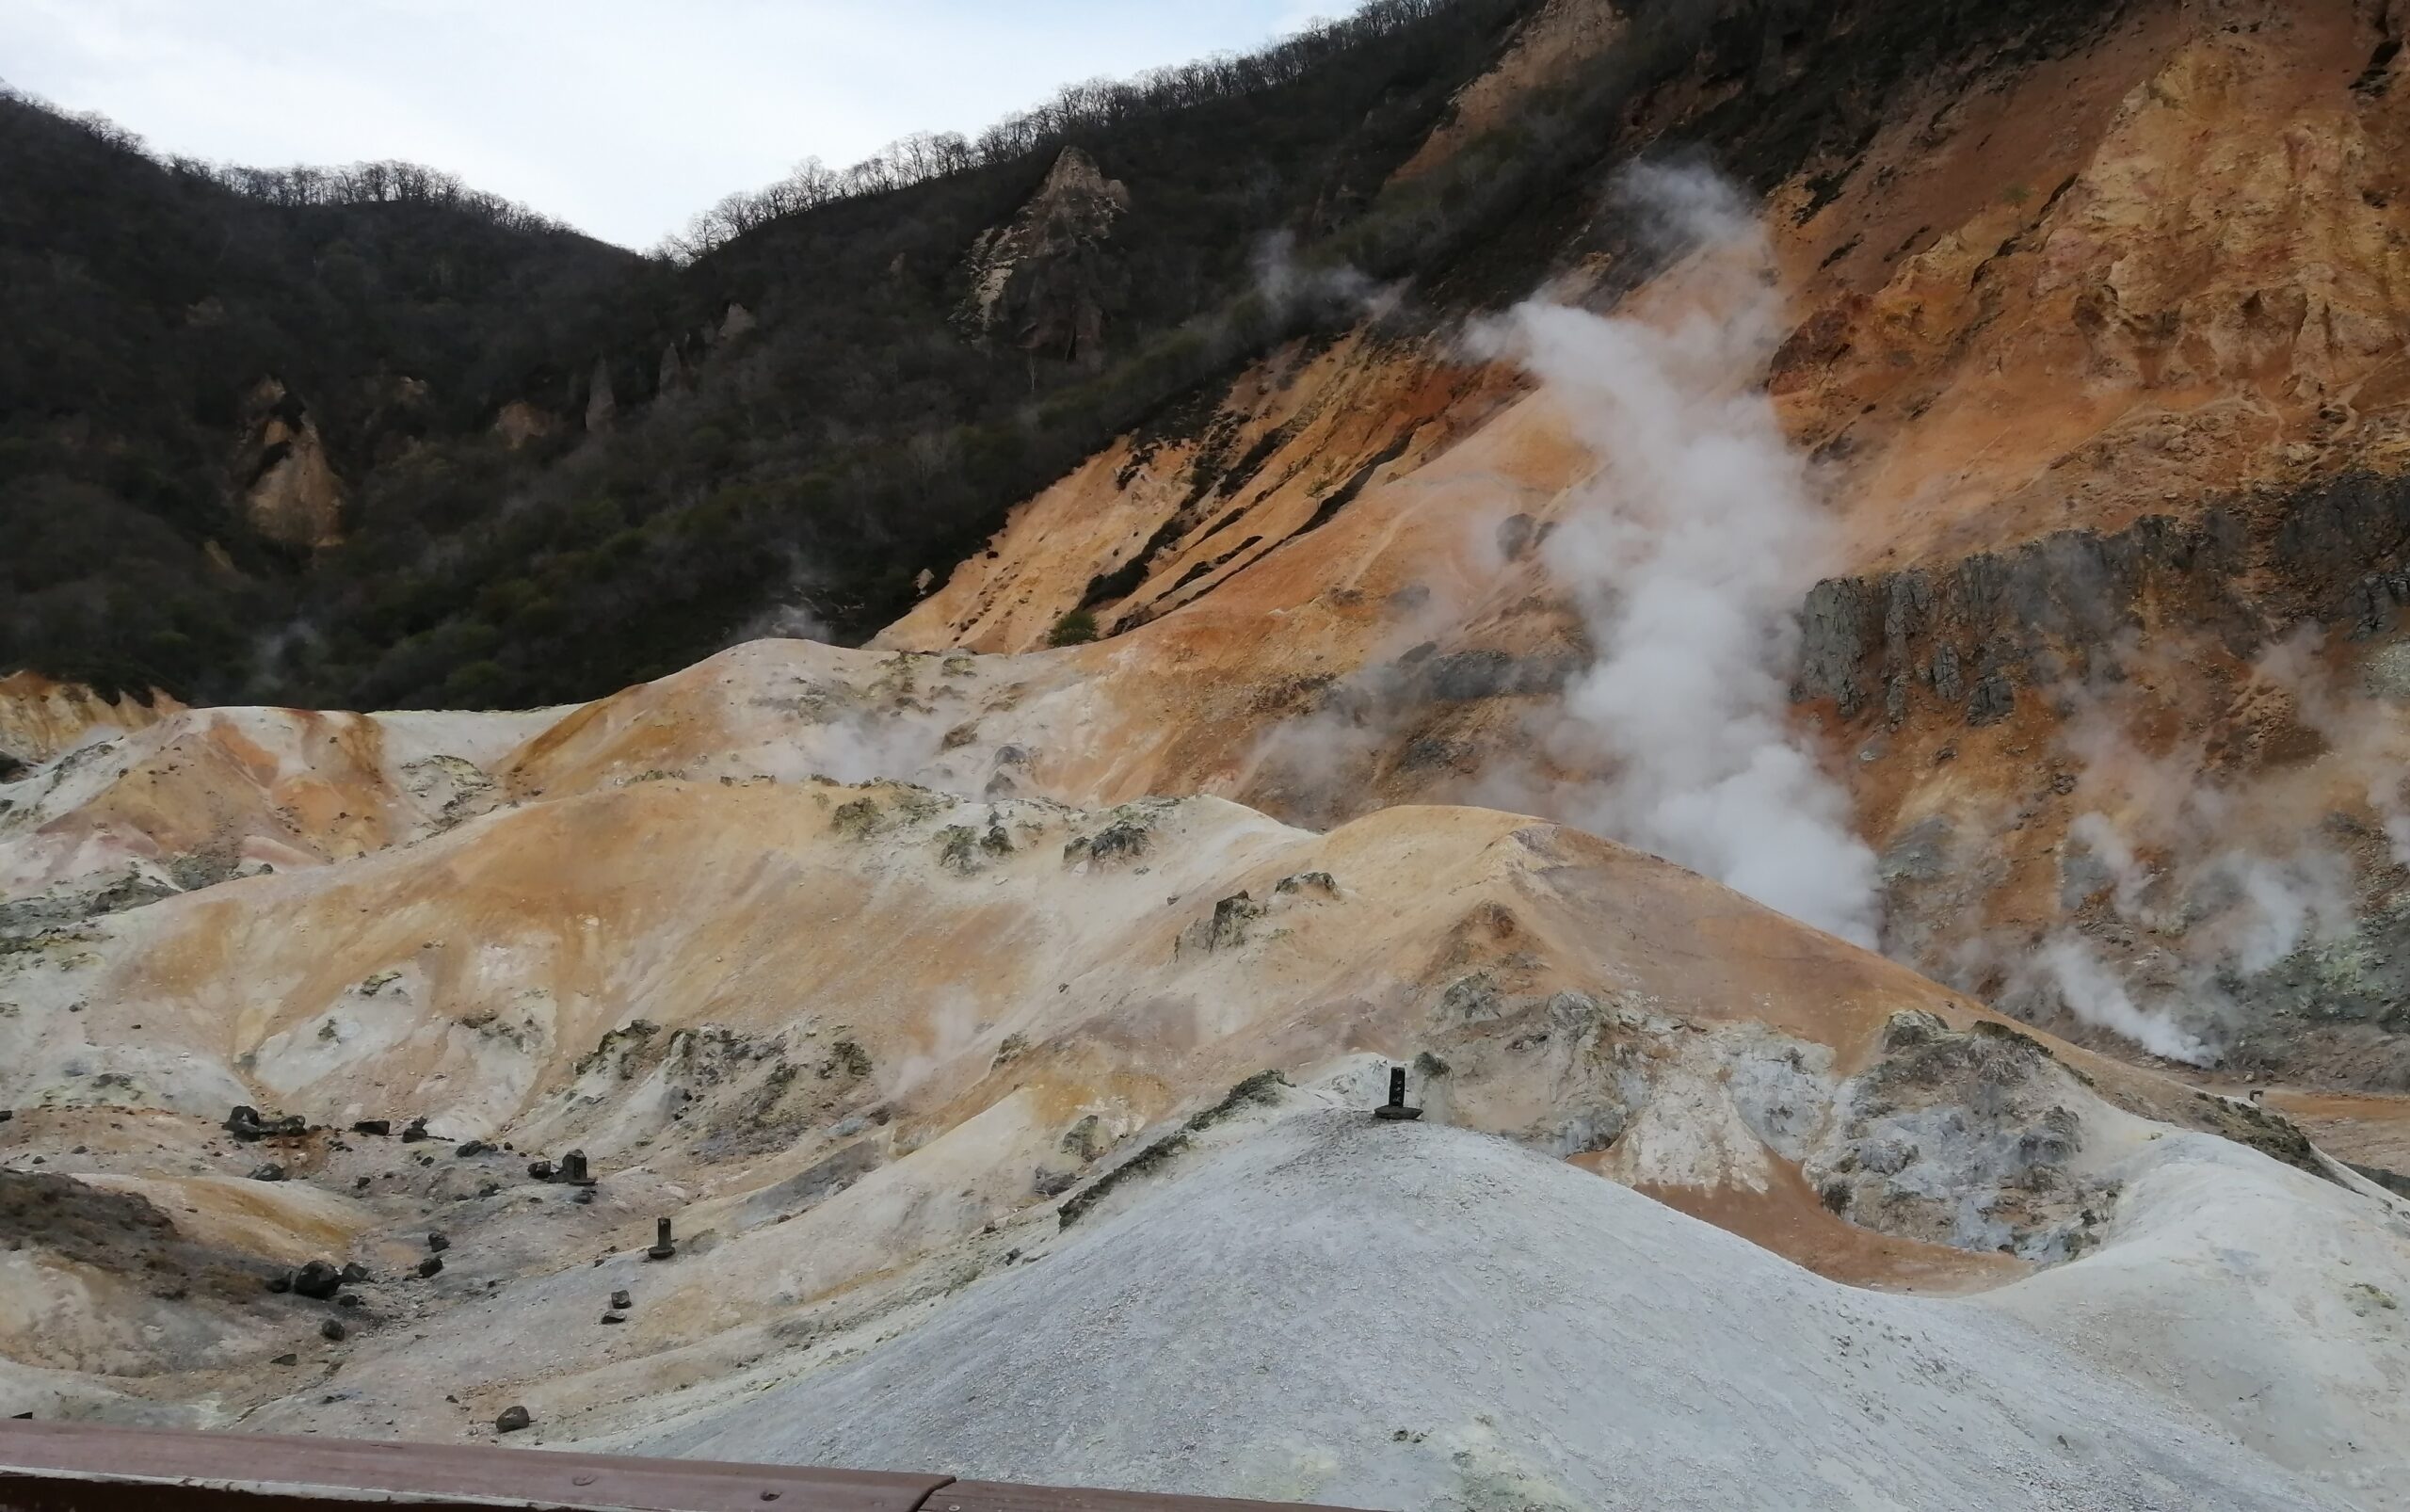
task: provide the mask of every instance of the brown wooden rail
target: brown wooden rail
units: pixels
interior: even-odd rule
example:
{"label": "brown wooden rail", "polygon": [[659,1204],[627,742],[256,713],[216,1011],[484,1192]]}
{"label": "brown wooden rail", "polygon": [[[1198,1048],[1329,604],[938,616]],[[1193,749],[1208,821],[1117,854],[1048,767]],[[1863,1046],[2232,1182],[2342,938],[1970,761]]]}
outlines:
{"label": "brown wooden rail", "polygon": [[1317,1512],[1290,1504],[965,1482],[937,1473],[900,1473],[585,1455],[469,1445],[442,1445],[127,1428],[78,1424],[0,1421],[0,1512],[329,1512],[341,1508],[407,1507],[420,1512]]}

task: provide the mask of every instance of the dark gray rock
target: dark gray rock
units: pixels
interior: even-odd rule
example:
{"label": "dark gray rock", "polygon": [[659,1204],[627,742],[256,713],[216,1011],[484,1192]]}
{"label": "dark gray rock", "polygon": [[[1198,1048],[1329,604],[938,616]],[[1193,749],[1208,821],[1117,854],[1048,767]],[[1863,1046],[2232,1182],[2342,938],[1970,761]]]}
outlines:
{"label": "dark gray rock", "polygon": [[296,1295],[317,1300],[331,1299],[345,1281],[341,1271],[329,1262],[318,1260],[311,1262],[290,1276],[290,1290]]}

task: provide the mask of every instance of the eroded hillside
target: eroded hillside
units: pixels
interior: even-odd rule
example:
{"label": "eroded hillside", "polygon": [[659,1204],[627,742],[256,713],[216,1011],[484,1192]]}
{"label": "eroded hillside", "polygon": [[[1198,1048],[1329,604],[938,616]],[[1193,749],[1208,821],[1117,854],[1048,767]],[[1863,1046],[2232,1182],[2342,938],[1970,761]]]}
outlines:
{"label": "eroded hillside", "polygon": [[[2021,1031],[1979,1004],[1676,867],[1563,827],[1487,810],[1396,806],[1319,834],[1211,796],[1068,805],[1025,745],[943,736],[979,712],[1049,742],[1081,705],[1080,652],[1013,658],[870,653],[763,642],[600,706],[526,718],[188,713],[52,758],[6,790],[12,890],[0,1025],[10,1250],[0,1258],[0,1401],[47,1415],[429,1439],[485,1435],[506,1406],[530,1408],[533,1440],[1420,1505],[1583,1507],[1628,1478],[1606,1438],[1517,1407],[1532,1290],[1482,1255],[1551,1267],[1562,1296],[1631,1295],[1583,1326],[1631,1397],[1626,1431],[1733,1378],[1713,1349],[1743,1350],[1831,1410],[1854,1473],[1745,1448],[1775,1426],[1745,1399],[1668,1499],[1775,1486],[1799,1505],[2032,1491],[2161,1506],[2386,1505],[2401,1398],[2365,1384],[2410,1366],[2390,1301],[2410,1294],[2410,1225],[2394,1199],[2275,1113]],[[1167,1336],[1219,1407],[1215,1430],[1166,1458],[1155,1407]],[[2217,1308],[2283,1314],[2287,1326],[2168,1343],[2202,1301],[2200,1255],[2264,1254],[2218,1283]],[[2269,1418],[2211,1386],[2163,1392],[2164,1371],[2209,1382],[2240,1370],[2319,1407]],[[812,1404],[890,1380],[944,1405],[851,1418]],[[1428,1131],[1373,1120],[1386,1064],[1406,1065]],[[233,794],[201,832],[128,796]],[[2309,1127],[2364,1140],[2402,1127],[2373,1103]],[[1314,1384],[1351,1364],[1396,1384],[1376,1401]],[[1711,1347],[1684,1321],[1693,1304],[1739,1309]],[[954,1395],[953,1370],[1050,1388]],[[246,856],[232,880],[188,875],[206,854]],[[71,831],[93,871],[81,882],[56,864]],[[1997,1465],[1981,1470],[1959,1437],[1977,1423]],[[1198,1265],[1246,1283],[1229,1297],[1189,1276]],[[868,763],[923,780],[838,781]],[[468,804],[416,790],[431,765]],[[1678,1412],[1646,1433],[1688,1443]],[[646,1257],[666,1216],[676,1254]]]}
{"label": "eroded hillside", "polygon": [[[1769,192],[1747,254],[1781,294],[1746,343],[1696,346],[1626,378],[1500,346],[1493,325],[1412,335],[1413,288],[1374,291],[1358,334],[1285,352],[1242,378],[1188,442],[1135,434],[1034,500],[880,643],[1022,651],[1081,609],[1190,716],[1149,720],[1147,746],[1176,750],[1181,782],[1327,824],[1385,802],[1472,796],[1581,819],[1635,754],[1615,735],[1563,736],[1605,662],[1599,593],[1625,593],[1613,562],[1563,536],[1688,484],[1649,475],[1739,431],[1710,412],[1736,384],[1764,381],[1815,513],[1775,522],[1709,498],[1674,507],[1719,532],[1692,576],[1749,617],[1796,613],[1796,641],[1710,668],[1708,682],[1771,673],[1788,684],[1789,721],[1848,795],[1851,826],[1876,852],[1883,943],[1897,956],[2050,1023],[2256,1074],[2399,1089],[2409,1073],[2399,1018],[2399,634],[2404,230],[2390,144],[2404,128],[2395,18],[2376,6],[2227,4],[2108,7],[2080,38],[1995,54],[1907,84],[1848,153],[1816,154]],[[1623,248],[1561,267],[1547,302],[1669,330],[1730,296],[1695,265],[1729,232],[1691,228],[1671,268],[1631,289],[1669,253],[1649,228],[1686,212],[1661,201],[1610,201]],[[1679,394],[1646,431],[1597,421]],[[1651,97],[1666,131],[1713,100]],[[1660,720],[1692,680],[1618,716]]]}
{"label": "eroded hillside", "polygon": [[[1747,5],[1684,31],[1663,8],[1550,0],[1518,22],[1393,176],[1440,196],[1509,155],[1579,168],[1414,277],[1374,278],[1319,255],[1264,264],[1265,293],[1339,314],[1065,472],[866,649],[760,638],[585,704],[517,714],[186,708],[14,677],[0,696],[0,1405],[49,1415],[426,1439],[485,1437],[519,1404],[532,1441],[1469,1512],[1607,1506],[2402,1507],[2410,1354],[2410,1024],[2403,1023],[2402,565],[2396,18],[2374,4]],[[996,221],[993,304],[956,307],[989,344],[1088,348],[1106,285],[1087,277],[1145,191],[1071,159],[1041,210]],[[1420,1125],[1374,1119],[1389,1066],[1406,1066]]]}

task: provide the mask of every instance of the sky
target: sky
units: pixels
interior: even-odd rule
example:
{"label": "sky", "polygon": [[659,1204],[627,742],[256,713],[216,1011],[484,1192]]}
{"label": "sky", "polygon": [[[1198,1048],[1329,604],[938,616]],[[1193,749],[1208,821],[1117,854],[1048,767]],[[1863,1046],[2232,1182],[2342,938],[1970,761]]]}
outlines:
{"label": "sky", "polygon": [[722,195],[772,182],[808,155],[840,168],[914,130],[975,132],[1069,82],[1252,48],[1320,16],[1354,9],[1349,0],[7,0],[0,4],[0,81],[72,111],[96,110],[145,137],[153,151],[265,167],[399,158],[429,165],[619,244],[645,249]]}

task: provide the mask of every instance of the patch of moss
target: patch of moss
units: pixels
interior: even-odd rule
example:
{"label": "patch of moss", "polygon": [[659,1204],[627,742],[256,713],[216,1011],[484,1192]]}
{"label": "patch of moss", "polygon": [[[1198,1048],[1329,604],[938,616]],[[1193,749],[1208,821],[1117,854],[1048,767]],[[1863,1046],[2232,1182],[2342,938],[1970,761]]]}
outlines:
{"label": "patch of moss", "polygon": [[880,805],[874,799],[864,796],[841,805],[831,812],[830,823],[832,831],[848,838],[860,840],[869,837],[878,827],[882,812]]}
{"label": "patch of moss", "polygon": [[1268,1070],[1257,1073],[1234,1085],[1219,1102],[1191,1117],[1184,1127],[1191,1132],[1200,1132],[1230,1117],[1249,1104],[1271,1105],[1278,1102],[1278,1088],[1291,1085],[1283,1072],[1277,1070]]}
{"label": "patch of moss", "polygon": [[953,825],[941,829],[936,837],[940,850],[940,864],[965,876],[974,872],[978,867],[979,835],[970,826]]}
{"label": "patch of moss", "polygon": [[2335,1180],[2317,1156],[2311,1141],[2298,1126],[2273,1110],[2210,1094],[2195,1092],[2194,1106],[2208,1131],[2244,1145],[2290,1166],[2323,1179]]}
{"label": "patch of moss", "polygon": [[856,1041],[846,1038],[838,1040],[832,1045],[829,1058],[822,1062],[816,1070],[817,1076],[825,1080],[841,1075],[852,1078],[859,1078],[868,1075],[872,1069],[872,1061],[867,1052]]}
{"label": "patch of moss", "polygon": [[1145,855],[1151,845],[1150,826],[1141,815],[1118,813],[1101,829],[1092,836],[1075,839],[1065,846],[1065,859],[1068,863],[1084,858],[1101,861],[1128,860]]}
{"label": "patch of moss", "polygon": [[1058,1230],[1068,1228],[1109,1193],[1126,1181],[1158,1168],[1188,1148],[1192,1140],[1184,1129],[1153,1142],[1120,1166],[1108,1172],[1085,1189],[1066,1199],[1058,1211]]}

